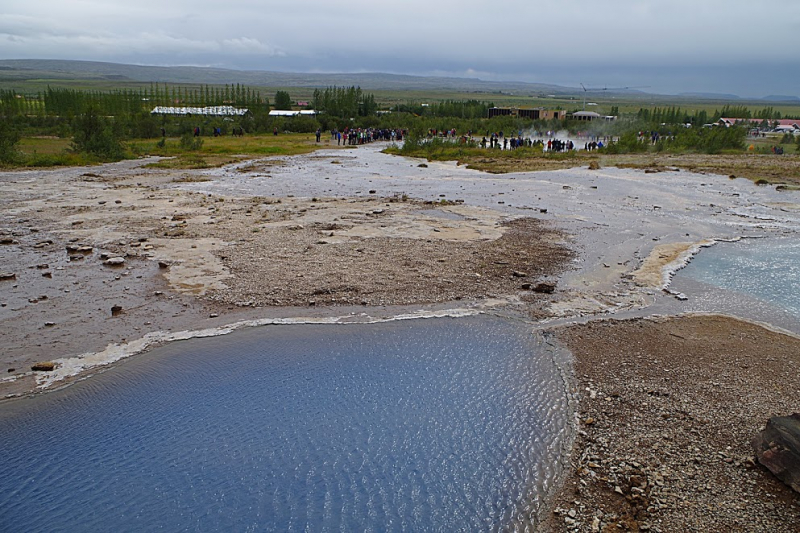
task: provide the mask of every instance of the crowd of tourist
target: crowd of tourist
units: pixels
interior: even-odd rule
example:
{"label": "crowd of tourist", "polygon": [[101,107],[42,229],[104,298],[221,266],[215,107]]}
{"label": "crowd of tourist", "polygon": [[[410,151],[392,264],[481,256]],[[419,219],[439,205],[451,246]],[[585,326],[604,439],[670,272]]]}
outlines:
{"label": "crowd of tourist", "polygon": [[[337,145],[359,145],[379,141],[402,141],[407,132],[402,129],[350,128],[345,128],[342,132],[337,129],[331,130],[331,140],[337,141]],[[316,139],[319,143],[319,134]]]}

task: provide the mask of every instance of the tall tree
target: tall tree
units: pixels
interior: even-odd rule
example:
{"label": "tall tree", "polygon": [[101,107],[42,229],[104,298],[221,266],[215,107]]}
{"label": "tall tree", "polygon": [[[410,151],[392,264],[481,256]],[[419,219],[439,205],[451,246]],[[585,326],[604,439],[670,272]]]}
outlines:
{"label": "tall tree", "polygon": [[275,99],[275,110],[291,110],[291,98],[288,92],[280,90],[276,92]]}

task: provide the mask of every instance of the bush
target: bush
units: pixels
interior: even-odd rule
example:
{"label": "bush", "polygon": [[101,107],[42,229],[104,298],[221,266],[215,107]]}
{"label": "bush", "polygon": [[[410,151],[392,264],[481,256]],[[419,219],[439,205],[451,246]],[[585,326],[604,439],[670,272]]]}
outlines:
{"label": "bush", "polygon": [[18,159],[19,155],[17,147],[21,137],[18,129],[12,125],[6,120],[0,120],[0,163],[12,163]]}
{"label": "bush", "polygon": [[73,123],[73,134],[72,151],[81,152],[93,155],[103,160],[118,160],[123,159],[124,155],[119,128],[115,123],[99,115],[93,106],[89,106],[84,114],[77,116]]}
{"label": "bush", "polygon": [[297,133],[311,133],[322,127],[321,124],[315,119],[309,116],[300,115],[298,116],[291,117],[285,120],[285,126],[286,130]]}
{"label": "bush", "polygon": [[144,111],[130,116],[129,131],[129,135],[134,138],[155,138],[161,135],[158,119],[148,112]]}
{"label": "bush", "polygon": [[196,137],[191,132],[186,132],[181,136],[180,143],[180,147],[185,150],[192,151],[197,151],[201,149],[203,145],[203,140],[200,136]]}

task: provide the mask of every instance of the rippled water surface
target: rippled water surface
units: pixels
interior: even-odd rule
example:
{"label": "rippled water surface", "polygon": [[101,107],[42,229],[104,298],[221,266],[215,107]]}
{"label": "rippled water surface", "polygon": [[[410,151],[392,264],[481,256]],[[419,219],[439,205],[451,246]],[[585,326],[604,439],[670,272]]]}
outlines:
{"label": "rippled water surface", "polygon": [[749,297],[747,305],[756,308],[742,311],[757,312],[759,306],[774,306],[800,321],[800,242],[796,239],[749,239],[734,243],[720,243],[699,253],[686,268],[679,272],[675,279],[680,282],[681,278],[698,281]]}
{"label": "rippled water surface", "polygon": [[176,343],[138,357],[65,390],[0,406],[0,447],[4,472],[0,479],[0,531],[131,531],[226,530],[230,531],[363,530],[482,530],[524,525],[544,491],[554,480],[556,459],[566,442],[567,407],[560,375],[545,345],[523,324],[483,316],[341,326],[298,325],[257,328],[225,336]]}

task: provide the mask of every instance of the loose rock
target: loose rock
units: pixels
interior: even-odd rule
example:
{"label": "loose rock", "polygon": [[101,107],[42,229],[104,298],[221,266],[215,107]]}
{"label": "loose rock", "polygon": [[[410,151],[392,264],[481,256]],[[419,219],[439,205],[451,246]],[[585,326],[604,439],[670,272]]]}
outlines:
{"label": "loose rock", "polygon": [[800,413],[796,413],[790,416],[782,417],[775,416],[769,419],[764,430],[753,439],[752,444],[759,462],[766,467],[779,479],[791,487],[797,492],[800,492]]}
{"label": "loose rock", "polygon": [[549,294],[554,293],[557,284],[549,282],[542,282],[534,286],[532,290],[535,292]]}
{"label": "loose rock", "polygon": [[125,263],[125,259],[122,257],[116,256],[118,257],[112,257],[106,260],[105,260],[103,264],[107,266],[121,266]]}

